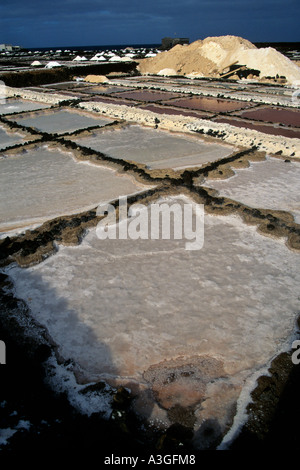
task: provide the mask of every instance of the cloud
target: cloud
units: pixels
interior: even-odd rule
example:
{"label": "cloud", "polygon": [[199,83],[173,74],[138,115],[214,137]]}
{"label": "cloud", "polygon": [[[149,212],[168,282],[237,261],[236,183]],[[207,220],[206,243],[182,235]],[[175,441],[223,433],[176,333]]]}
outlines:
{"label": "cloud", "polygon": [[42,2],[39,0],[30,0],[26,2],[19,0],[2,0],[0,8],[0,16],[5,19],[22,18],[23,20],[34,18],[38,20],[47,17],[54,17],[58,15],[70,20],[81,14],[83,18],[87,18],[93,15],[100,17],[104,17],[108,12],[112,16],[118,17],[128,14],[136,15],[140,13],[147,15],[162,17],[166,16],[179,17],[189,17],[193,14],[197,15],[209,12],[217,16],[219,11],[223,12],[227,10],[232,10],[242,12],[248,10],[252,11],[257,8],[268,10],[270,13],[279,6],[283,11],[297,6],[297,1],[293,0],[288,0],[284,3],[280,0],[190,0],[181,1],[177,0],[167,0],[163,1],[159,0],[146,1],[130,0],[113,0],[109,2],[106,0],[87,0],[83,2],[79,0],[53,0],[50,2]]}
{"label": "cloud", "polygon": [[[300,11],[298,0],[288,0],[284,3],[280,0],[188,0],[184,2],[177,0],[126,0],[85,0],[53,0],[49,2],[42,2],[38,0],[1,0],[0,11],[0,29],[3,42],[21,43],[26,47],[42,45],[77,44],[82,41],[86,44],[107,44],[111,41],[122,44],[128,42],[135,43],[160,42],[162,37],[173,35],[188,37],[192,40],[212,35],[231,34],[240,35],[254,41],[261,41],[263,35],[274,41],[297,39],[297,21]],[[265,28],[260,27],[264,20]],[[281,21],[282,27],[277,28]]]}

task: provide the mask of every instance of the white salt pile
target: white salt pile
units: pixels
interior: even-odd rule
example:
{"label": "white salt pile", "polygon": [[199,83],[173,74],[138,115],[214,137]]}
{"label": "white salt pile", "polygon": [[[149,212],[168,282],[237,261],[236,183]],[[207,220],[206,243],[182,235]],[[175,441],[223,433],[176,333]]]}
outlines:
{"label": "white salt pile", "polygon": [[114,55],[110,57],[109,62],[131,62],[132,60],[132,58],[128,57],[121,57],[117,55]]}
{"label": "white salt pile", "polygon": [[100,54],[97,54],[90,59],[92,61],[106,61],[105,57],[104,56]]}
{"label": "white salt pile", "polygon": [[77,56],[72,60],[75,61],[85,61],[88,59],[86,57],[82,56]]}
{"label": "white salt pile", "polygon": [[198,40],[188,45],[177,45],[170,50],[157,55],[154,57],[142,59],[139,64],[139,71],[144,74],[151,73],[157,74],[161,71],[167,68],[175,70],[178,75],[184,75],[217,77],[229,66],[236,64],[260,71],[260,78],[267,77],[284,76],[288,83],[292,83],[300,79],[300,68],[292,61],[271,47],[259,49],[249,41],[240,37],[232,36],[221,36],[219,37],[208,37],[203,40]]}
{"label": "white salt pile", "polygon": [[61,64],[55,61],[51,61],[47,64],[46,64],[45,68],[49,68],[60,67],[61,65]]}
{"label": "white salt pile", "polygon": [[230,58],[234,62],[236,61],[240,64],[246,65],[248,68],[260,70],[260,77],[268,76],[273,77],[277,75],[285,77],[290,84],[300,79],[300,67],[298,66],[285,56],[273,48],[269,47],[268,48],[264,48],[252,50],[240,50],[234,51]]}
{"label": "white salt pile", "polygon": [[33,61],[31,64],[31,66],[41,66],[42,65],[40,61]]}

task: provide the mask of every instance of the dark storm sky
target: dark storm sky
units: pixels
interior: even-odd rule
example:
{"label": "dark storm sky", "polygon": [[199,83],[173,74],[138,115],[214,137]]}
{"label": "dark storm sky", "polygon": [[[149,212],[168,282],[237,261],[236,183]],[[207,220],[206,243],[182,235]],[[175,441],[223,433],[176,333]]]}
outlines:
{"label": "dark storm sky", "polygon": [[126,45],[160,43],[164,36],[179,37],[188,37],[192,41],[210,36],[233,35],[241,36],[253,42],[299,41],[299,24],[300,4],[299,0],[220,0],[110,0],[54,0],[50,1],[32,0],[0,0],[0,43],[6,43],[28,47],[47,47],[122,44]]}

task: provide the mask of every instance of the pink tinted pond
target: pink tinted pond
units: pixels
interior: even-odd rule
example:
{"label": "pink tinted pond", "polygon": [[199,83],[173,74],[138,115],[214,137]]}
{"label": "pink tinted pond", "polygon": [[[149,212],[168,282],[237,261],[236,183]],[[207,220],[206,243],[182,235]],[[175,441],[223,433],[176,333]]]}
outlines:
{"label": "pink tinted pond", "polygon": [[232,117],[226,117],[222,118],[218,118],[214,119],[215,122],[229,124],[238,127],[246,128],[256,130],[268,134],[275,135],[279,135],[290,138],[300,138],[300,130],[295,129],[291,129],[270,124],[258,122],[253,122],[246,120],[239,119]]}
{"label": "pink tinted pond", "polygon": [[127,92],[123,92],[120,94],[113,95],[119,97],[137,100],[140,101],[147,101],[152,102],[171,99],[172,98],[180,97],[180,95],[175,93],[171,93],[158,91],[144,90],[136,90],[138,91]]}
{"label": "pink tinted pond", "polygon": [[188,116],[195,117],[201,119],[206,119],[213,116],[213,115],[206,112],[200,112],[192,110],[188,110],[180,109],[174,107],[168,106],[164,106],[156,104],[147,104],[149,105],[145,105],[141,106],[141,108],[147,110],[160,114],[175,115]]}
{"label": "pink tinted pond", "polygon": [[239,113],[240,116],[255,120],[261,120],[259,121],[278,123],[289,126],[300,127],[300,111],[280,108],[275,108],[268,107],[264,108],[260,108],[251,110],[244,111],[241,113]]}
{"label": "pink tinted pond", "polygon": [[177,100],[173,100],[171,105],[186,108],[197,109],[205,111],[217,112],[226,112],[230,111],[243,109],[251,107],[251,103],[240,101],[229,100],[216,98],[204,97],[195,96],[191,98],[182,98]]}

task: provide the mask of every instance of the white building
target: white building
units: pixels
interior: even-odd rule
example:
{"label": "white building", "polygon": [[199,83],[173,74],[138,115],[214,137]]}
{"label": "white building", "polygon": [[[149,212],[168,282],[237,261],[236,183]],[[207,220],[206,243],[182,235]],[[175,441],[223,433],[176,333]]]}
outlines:
{"label": "white building", "polygon": [[0,44],[0,51],[12,52],[13,51],[21,49],[21,47],[19,46],[13,46],[9,44]]}

